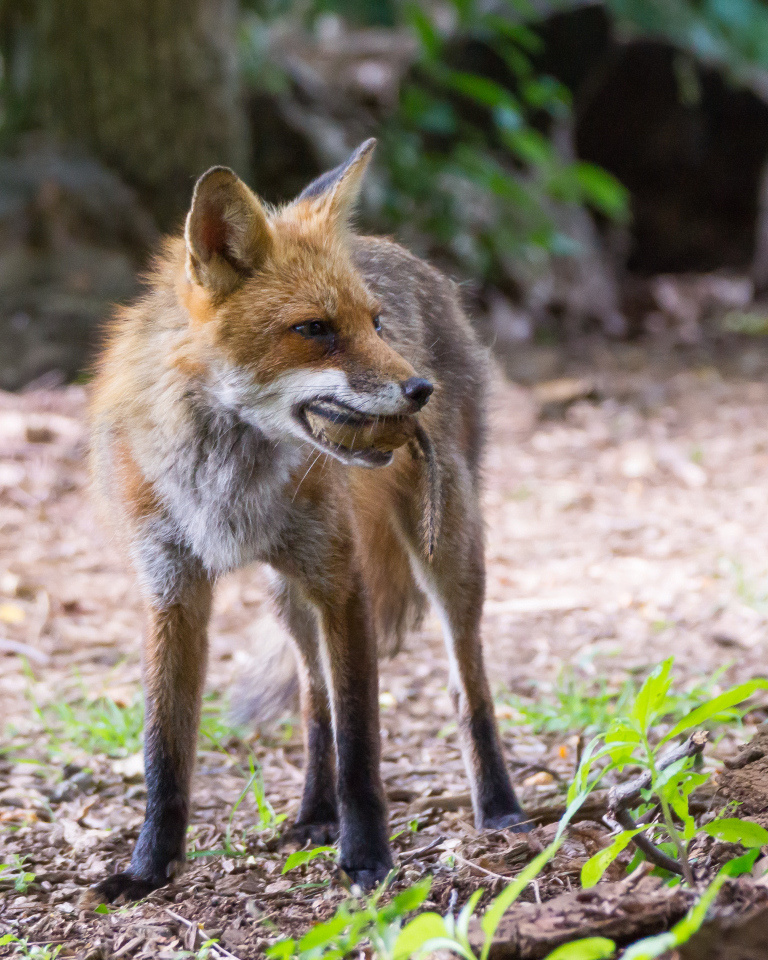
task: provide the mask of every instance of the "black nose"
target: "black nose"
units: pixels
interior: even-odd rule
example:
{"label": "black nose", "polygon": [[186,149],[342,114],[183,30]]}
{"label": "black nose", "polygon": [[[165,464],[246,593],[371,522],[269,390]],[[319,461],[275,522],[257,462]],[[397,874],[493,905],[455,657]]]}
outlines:
{"label": "black nose", "polygon": [[417,409],[421,409],[428,401],[434,389],[432,384],[423,378],[411,377],[402,384],[402,389],[405,396],[409,400],[415,405]]}

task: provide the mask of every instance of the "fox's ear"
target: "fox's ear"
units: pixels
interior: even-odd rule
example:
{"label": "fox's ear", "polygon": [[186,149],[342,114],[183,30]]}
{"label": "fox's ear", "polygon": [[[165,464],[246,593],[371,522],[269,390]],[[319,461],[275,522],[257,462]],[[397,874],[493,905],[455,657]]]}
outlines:
{"label": "fox's ear", "polygon": [[297,198],[297,202],[310,201],[340,225],[345,225],[359,196],[363,178],[377,141],[372,137],[360,145],[344,163],[322,175],[306,187]]}
{"label": "fox's ear", "polygon": [[192,279],[215,294],[225,294],[231,291],[247,276],[254,272],[269,255],[273,243],[271,231],[265,211],[258,199],[233,171],[224,167],[214,167],[201,176],[195,187],[191,207],[187,217],[185,230],[188,270]]}

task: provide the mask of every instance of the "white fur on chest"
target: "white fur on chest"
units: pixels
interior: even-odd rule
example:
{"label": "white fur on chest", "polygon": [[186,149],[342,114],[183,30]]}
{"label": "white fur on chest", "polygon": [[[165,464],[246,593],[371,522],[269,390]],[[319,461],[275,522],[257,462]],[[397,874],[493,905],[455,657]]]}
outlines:
{"label": "white fur on chest", "polygon": [[290,439],[280,443],[268,440],[261,432],[229,413],[206,414],[189,422],[175,437],[156,438],[151,451],[145,449],[143,460],[150,463],[150,477],[164,509],[163,516],[151,521],[143,535],[154,543],[143,546],[140,565],[157,567],[156,572],[149,577],[156,592],[160,582],[174,574],[161,571],[163,551],[156,552],[160,543],[171,544],[192,556],[209,575],[215,576],[268,557],[279,545],[291,512],[293,487],[292,476],[314,453],[309,446]]}

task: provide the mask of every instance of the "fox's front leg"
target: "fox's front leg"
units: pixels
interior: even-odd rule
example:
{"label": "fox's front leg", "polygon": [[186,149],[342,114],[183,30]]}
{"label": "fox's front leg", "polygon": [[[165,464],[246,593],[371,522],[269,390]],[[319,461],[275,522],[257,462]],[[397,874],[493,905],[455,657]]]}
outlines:
{"label": "fox's front leg", "polygon": [[207,659],[207,626],[210,613],[212,588],[208,578],[200,577],[187,582],[171,604],[155,599],[149,603],[149,620],[143,654],[145,706],[145,771],[147,794],[145,818],[128,869],[97,884],[96,893],[110,902],[122,895],[128,900],[138,899],[168,882],[184,859],[185,837],[189,814],[190,781],[194,765],[201,699]]}
{"label": "fox's front leg", "polygon": [[315,595],[326,650],[337,763],[337,792],[340,827],[340,865],[353,882],[369,890],[385,878],[393,865],[388,840],[386,805],[380,773],[380,747],[377,654],[369,607],[358,571],[339,571],[333,591]]}

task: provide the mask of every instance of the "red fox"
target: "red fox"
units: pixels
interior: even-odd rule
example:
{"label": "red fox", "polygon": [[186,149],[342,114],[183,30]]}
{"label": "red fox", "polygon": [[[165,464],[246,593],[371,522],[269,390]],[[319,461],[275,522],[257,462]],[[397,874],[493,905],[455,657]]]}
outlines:
{"label": "red fox", "polygon": [[[210,169],[196,184],[183,235],[168,240],[156,263],[146,295],[112,322],[98,363],[92,396],[93,466],[96,484],[119,527],[146,602],[148,622],[143,653],[147,801],[145,819],[128,868],[96,885],[98,897],[136,899],[170,881],[184,857],[213,586],[221,575],[255,561],[269,564],[278,577],[277,604],[297,649],[306,751],[306,780],[294,832],[316,842],[339,836],[341,866],[353,882],[370,889],[392,869],[385,800],[379,768],[377,637],[405,629],[427,593],[441,615],[450,659],[450,682],[478,827],[527,829],[505,766],[484,669],[479,628],[484,595],[484,550],[478,474],[483,443],[487,358],[463,313],[454,283],[389,239],[355,236],[349,219],[376,141],[368,140],[344,164],[320,177],[285,207],[268,209],[230,169]],[[424,512],[429,500],[441,524],[424,543]]]}

